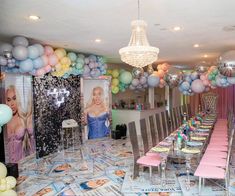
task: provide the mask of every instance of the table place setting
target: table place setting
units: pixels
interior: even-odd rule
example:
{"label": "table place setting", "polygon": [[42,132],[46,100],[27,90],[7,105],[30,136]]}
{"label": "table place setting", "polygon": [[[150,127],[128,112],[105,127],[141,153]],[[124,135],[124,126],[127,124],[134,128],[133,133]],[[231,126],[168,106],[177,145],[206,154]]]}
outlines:
{"label": "table place setting", "polygon": [[206,137],[193,136],[192,135],[191,140],[198,141],[202,141],[206,140]]}
{"label": "table place setting", "polygon": [[156,146],[152,148],[151,147],[151,151],[156,152],[169,152],[170,148],[160,146]]}
{"label": "table place setting", "polygon": [[187,146],[196,147],[201,146],[204,144],[202,142],[192,141],[188,141],[186,142]]}

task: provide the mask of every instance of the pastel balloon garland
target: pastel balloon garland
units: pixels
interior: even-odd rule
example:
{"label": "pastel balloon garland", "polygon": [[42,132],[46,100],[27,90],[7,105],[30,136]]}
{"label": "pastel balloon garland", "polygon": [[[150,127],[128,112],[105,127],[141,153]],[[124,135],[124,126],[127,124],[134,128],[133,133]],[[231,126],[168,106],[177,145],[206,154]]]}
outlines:
{"label": "pastel balloon garland", "polygon": [[6,43],[0,45],[0,64],[3,68],[3,71],[11,73],[24,73],[36,76],[42,76],[45,74],[50,73],[54,76],[67,78],[70,75],[75,75],[87,77],[98,77],[106,73],[107,66],[104,61],[103,57],[99,56],[93,55],[76,54],[75,52],[68,52],[63,48],[58,48],[54,50],[50,45],[43,46],[40,44],[35,44],[29,45],[29,41],[27,38],[20,36],[13,37],[12,44]]}
{"label": "pastel balloon garland", "polygon": [[16,191],[13,190],[11,190],[15,188],[16,184],[16,179],[12,176],[7,176],[7,170],[6,166],[2,163],[0,161],[0,196],[17,196],[17,195]]}
{"label": "pastel balloon garland", "polygon": [[[71,75],[96,78],[103,75],[106,75],[107,70],[107,66],[104,61],[103,57],[94,55],[85,55],[71,51],[67,51],[63,48],[58,48],[54,50],[51,46],[44,46],[40,44],[31,44],[27,38],[20,36],[13,37],[12,43],[5,43],[0,45],[0,64],[5,72],[29,74],[36,76],[42,76],[50,72],[53,76],[67,78]],[[141,68],[135,68],[130,72],[122,69],[120,70],[116,69],[107,74],[112,76],[112,90],[113,94],[125,91],[128,87],[132,90],[143,90],[148,87],[152,88],[157,87],[163,88],[167,85],[171,88],[178,86],[180,92],[186,95],[192,95],[195,93],[201,93],[217,87],[227,87],[235,84],[235,50],[231,50],[221,55],[218,65],[209,67],[203,66],[196,66],[195,71],[189,72],[182,75],[178,73],[168,73],[170,66],[168,63],[159,64],[156,71],[149,65],[146,72]]]}

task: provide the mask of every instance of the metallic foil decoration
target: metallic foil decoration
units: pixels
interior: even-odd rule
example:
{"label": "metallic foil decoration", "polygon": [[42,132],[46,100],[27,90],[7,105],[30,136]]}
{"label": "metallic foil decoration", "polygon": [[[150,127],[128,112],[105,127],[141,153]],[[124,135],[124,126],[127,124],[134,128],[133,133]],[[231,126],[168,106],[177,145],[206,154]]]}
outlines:
{"label": "metallic foil decoration", "polygon": [[219,60],[218,69],[221,75],[223,75],[229,77],[235,77],[235,50],[231,50],[231,51],[226,52],[220,56]]}
{"label": "metallic foil decoration", "polygon": [[168,71],[168,72],[165,77],[165,80],[167,84],[170,88],[173,88],[179,85],[179,84],[182,80],[183,76],[182,72],[178,69],[172,66],[171,66]]}
{"label": "metallic foil decoration", "polygon": [[144,72],[143,68],[137,67],[139,68],[135,67],[137,68],[133,68],[132,73],[133,77],[136,78],[140,78],[144,73]]}
{"label": "metallic foil decoration", "polygon": [[154,71],[154,70],[152,66],[152,64],[151,64],[150,65],[149,64],[147,68],[147,72],[150,76]]}

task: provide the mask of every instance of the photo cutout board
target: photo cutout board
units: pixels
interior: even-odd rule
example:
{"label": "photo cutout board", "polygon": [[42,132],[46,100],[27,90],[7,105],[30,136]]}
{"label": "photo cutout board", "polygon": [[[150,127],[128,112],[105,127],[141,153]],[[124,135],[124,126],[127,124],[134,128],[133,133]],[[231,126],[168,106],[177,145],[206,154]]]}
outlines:
{"label": "photo cutout board", "polygon": [[36,154],[37,158],[39,158],[50,154],[56,152],[61,149],[66,138],[62,136],[62,125],[63,121],[72,119],[77,122],[78,126],[75,128],[75,132],[74,139],[78,145],[81,143],[81,112],[80,81],[80,77],[75,76],[71,76],[67,78],[58,77],[47,75],[43,77],[33,77],[34,116],[35,131],[36,141]]}
{"label": "photo cutout board", "polygon": [[20,160],[34,153],[35,151],[35,140],[33,120],[32,94],[32,77],[25,75],[19,75],[6,73],[5,78],[4,84],[5,88],[5,103],[11,108],[13,112],[13,116],[11,120],[7,123],[6,130],[4,130],[4,136],[5,156],[6,162],[11,163],[16,163]]}
{"label": "photo cutout board", "polygon": [[82,90],[83,94],[82,93],[83,101],[83,118],[85,126],[84,136],[85,140],[90,139],[102,138],[105,137],[110,136],[111,112],[111,105],[112,103],[110,83],[111,79],[109,76],[105,77],[94,79],[87,78],[83,80]]}

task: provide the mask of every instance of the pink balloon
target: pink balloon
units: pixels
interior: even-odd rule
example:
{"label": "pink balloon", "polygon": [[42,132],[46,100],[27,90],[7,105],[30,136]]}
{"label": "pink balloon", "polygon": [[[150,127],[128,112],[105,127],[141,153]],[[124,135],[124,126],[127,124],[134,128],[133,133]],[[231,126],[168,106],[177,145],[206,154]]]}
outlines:
{"label": "pink balloon", "polygon": [[53,48],[50,46],[45,46],[44,49],[44,53],[48,56],[53,54],[54,52]]}
{"label": "pink balloon", "polygon": [[44,67],[45,72],[47,73],[51,71],[51,67],[52,66],[48,65]]}
{"label": "pink balloon", "polygon": [[55,54],[51,54],[53,55],[48,56],[48,59],[49,65],[53,66],[57,64],[58,63],[58,59],[56,55]]}
{"label": "pink balloon", "polygon": [[162,64],[161,68],[163,71],[167,71],[168,69],[168,65],[169,64],[166,63]]}
{"label": "pink balloon", "polygon": [[46,55],[42,55],[44,56],[41,56],[42,60],[43,60],[44,66],[48,65],[48,57]]}
{"label": "pink balloon", "polygon": [[204,86],[208,86],[209,85],[209,81],[208,80],[204,80],[202,81],[204,85]]}
{"label": "pink balloon", "polygon": [[198,79],[197,79],[193,81],[191,85],[191,88],[193,92],[197,93],[201,93],[205,90],[205,86],[203,84],[202,80]]}
{"label": "pink balloon", "polygon": [[165,85],[165,80],[164,79],[160,79],[160,84]]}
{"label": "pink balloon", "polygon": [[45,74],[44,68],[39,69],[37,70],[35,75],[37,76],[41,76]]}
{"label": "pink balloon", "polygon": [[206,80],[207,79],[205,75],[201,75],[200,78],[202,80]]}

